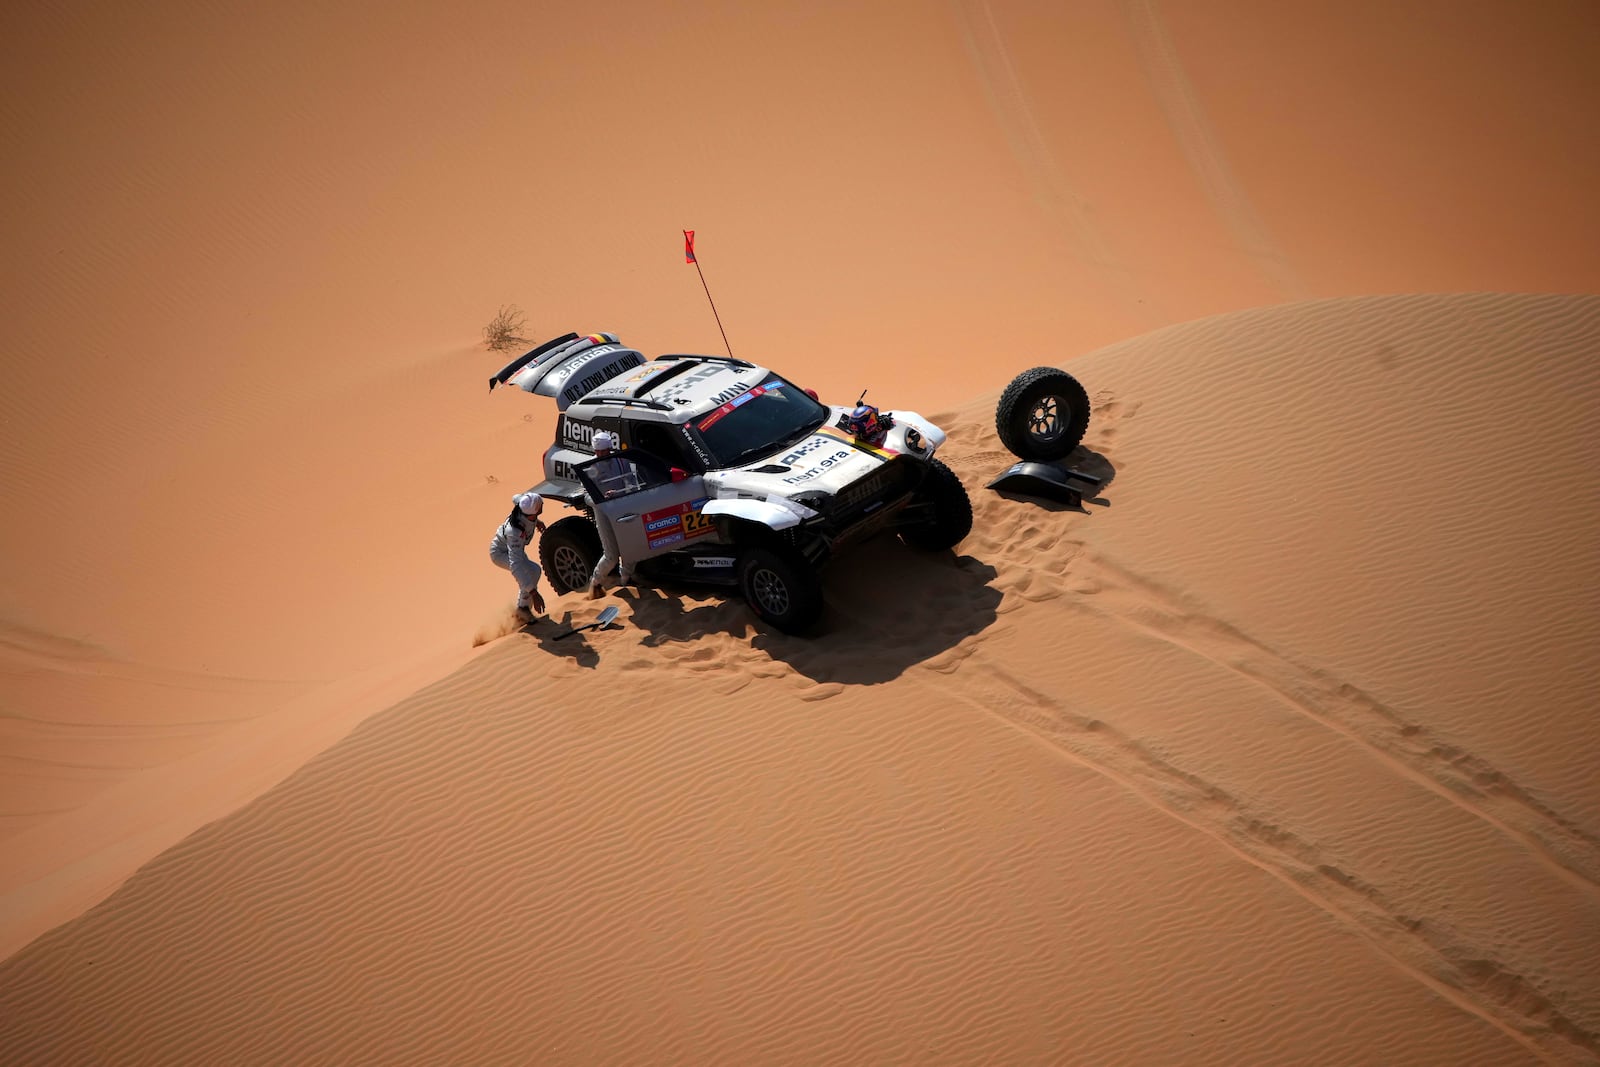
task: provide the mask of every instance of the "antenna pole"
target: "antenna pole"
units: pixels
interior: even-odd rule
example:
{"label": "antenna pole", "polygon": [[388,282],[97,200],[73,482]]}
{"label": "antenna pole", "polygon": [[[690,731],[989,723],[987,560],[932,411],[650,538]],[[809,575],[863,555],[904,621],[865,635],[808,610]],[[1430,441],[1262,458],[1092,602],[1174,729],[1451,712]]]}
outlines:
{"label": "antenna pole", "polygon": [[694,230],[683,231],[685,239],[685,257],[687,262],[694,264],[705,291],[727,351],[733,359],[730,345],[716,308],[694,250]]}

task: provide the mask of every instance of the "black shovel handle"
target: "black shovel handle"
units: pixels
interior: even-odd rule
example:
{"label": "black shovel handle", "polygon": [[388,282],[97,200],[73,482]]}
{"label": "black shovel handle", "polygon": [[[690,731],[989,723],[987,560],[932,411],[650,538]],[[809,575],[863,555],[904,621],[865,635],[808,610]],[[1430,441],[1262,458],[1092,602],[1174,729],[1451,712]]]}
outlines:
{"label": "black shovel handle", "polygon": [[555,636],[555,640],[565,639],[581,631],[596,628],[602,624],[596,622],[573,628]]}

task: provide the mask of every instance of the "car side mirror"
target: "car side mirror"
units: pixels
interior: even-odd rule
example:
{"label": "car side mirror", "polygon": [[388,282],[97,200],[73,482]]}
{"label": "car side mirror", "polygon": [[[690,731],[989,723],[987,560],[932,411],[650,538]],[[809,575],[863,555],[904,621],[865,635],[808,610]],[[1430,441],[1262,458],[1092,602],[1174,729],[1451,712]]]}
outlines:
{"label": "car side mirror", "polygon": [[688,478],[688,472],[682,468],[674,466],[670,470],[670,475],[671,481],[675,483],[683,481]]}

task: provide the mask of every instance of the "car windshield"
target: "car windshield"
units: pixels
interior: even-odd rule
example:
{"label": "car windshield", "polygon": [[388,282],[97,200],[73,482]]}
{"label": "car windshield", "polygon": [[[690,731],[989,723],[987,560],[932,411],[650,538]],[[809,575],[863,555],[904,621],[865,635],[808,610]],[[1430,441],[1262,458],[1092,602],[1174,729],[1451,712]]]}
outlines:
{"label": "car windshield", "polygon": [[826,421],[828,409],[791,383],[775,376],[692,422],[693,431],[711,457],[713,469],[735,467],[756,458],[773,453],[807,436]]}

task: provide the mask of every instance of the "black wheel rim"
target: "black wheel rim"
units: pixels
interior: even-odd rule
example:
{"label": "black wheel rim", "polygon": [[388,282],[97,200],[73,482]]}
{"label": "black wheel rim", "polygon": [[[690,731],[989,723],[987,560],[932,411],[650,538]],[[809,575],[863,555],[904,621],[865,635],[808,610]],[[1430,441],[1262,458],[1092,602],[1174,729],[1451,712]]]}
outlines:
{"label": "black wheel rim", "polygon": [[588,567],[582,554],[572,546],[560,545],[553,551],[552,562],[557,575],[569,589],[578,589],[588,584],[592,568]]}
{"label": "black wheel rim", "polygon": [[1057,395],[1047,395],[1036,401],[1028,415],[1028,429],[1031,436],[1041,442],[1050,442],[1062,436],[1066,429],[1063,414],[1065,406]]}
{"label": "black wheel rim", "polygon": [[790,597],[786,581],[778,574],[769,568],[756,568],[750,575],[751,595],[760,609],[769,616],[781,616],[787,613],[790,607]]}

